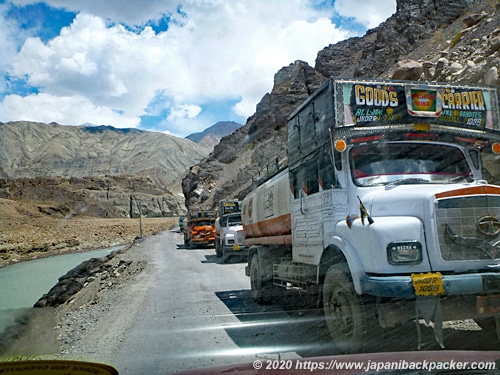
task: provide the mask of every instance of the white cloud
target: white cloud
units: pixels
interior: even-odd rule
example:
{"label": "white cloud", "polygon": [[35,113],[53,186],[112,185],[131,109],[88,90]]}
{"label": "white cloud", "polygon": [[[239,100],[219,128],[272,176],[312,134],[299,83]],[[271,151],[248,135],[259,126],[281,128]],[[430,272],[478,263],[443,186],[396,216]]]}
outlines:
{"label": "white cloud", "polygon": [[2,57],[0,60],[0,70],[5,70],[12,63],[12,59],[17,52],[17,48],[22,44],[26,35],[18,26],[15,21],[7,18],[8,4],[0,3],[0,51],[2,51]]}
{"label": "white cloud", "polygon": [[[59,0],[45,0],[48,4],[76,11],[81,10],[71,25],[63,29],[59,36],[45,43],[37,38],[28,38],[14,58],[9,73],[17,77],[28,77],[28,82],[44,94],[32,95],[24,99],[16,96],[7,97],[0,107],[0,121],[15,113],[5,104],[14,102],[20,116],[24,113],[54,115],[57,119],[36,119],[42,121],[68,123],[91,123],[101,115],[106,116],[95,123],[138,125],[141,116],[170,110],[170,119],[192,119],[191,123],[182,121],[185,134],[198,130],[196,110],[209,101],[240,100],[233,109],[238,116],[247,117],[255,112],[255,107],[265,93],[271,90],[275,72],[299,58],[313,66],[317,52],[326,46],[349,36],[349,32],[335,27],[329,20],[333,9],[322,11],[313,8],[307,0],[255,0],[251,2],[243,0],[188,0],[183,2],[182,14],[175,12],[178,2],[164,1],[126,1],[77,0],[70,2]],[[156,34],[148,27],[138,34],[120,25],[109,26],[106,21],[125,22],[132,26],[141,24],[171,11],[172,20],[167,31]],[[57,98],[62,102],[70,101],[72,97],[78,105],[74,111],[61,111]],[[338,10],[350,14],[346,1],[338,0]],[[35,0],[14,0],[18,3],[33,3]],[[352,3],[365,2],[370,0],[359,0]]]}
{"label": "white cloud", "polygon": [[[70,1],[66,0],[44,0],[45,3],[56,8],[63,8],[69,11],[78,12],[83,12],[95,15],[103,19],[109,19],[119,23],[123,23],[131,25],[140,25],[151,19],[157,19],[168,10],[175,11],[179,2],[170,0],[149,0],[145,1],[141,0],[74,0]],[[39,2],[39,0],[11,0],[14,4],[22,5],[33,4]]]}
{"label": "white cloud", "polygon": [[371,0],[358,0],[354,1],[350,0],[335,0],[335,9],[342,17],[351,17],[361,24],[366,25],[368,29],[374,28],[384,21],[394,13],[396,12],[396,0],[379,0],[375,1]]}
{"label": "white cloud", "polygon": [[108,107],[94,105],[85,98],[80,96],[62,97],[41,93],[22,97],[18,95],[10,95],[6,97],[0,105],[0,112],[2,115],[2,121],[31,121],[48,123],[53,122],[69,125],[79,125],[83,123],[81,119],[86,119],[88,123],[99,125],[110,125],[120,128],[133,128],[139,126],[139,119],[134,117],[127,117],[112,110]]}
{"label": "white cloud", "polygon": [[168,121],[174,121],[178,119],[192,119],[197,117],[200,113],[202,109],[198,106],[197,105],[193,105],[183,104],[184,105],[179,105],[172,109],[171,110],[169,115],[167,118]]}

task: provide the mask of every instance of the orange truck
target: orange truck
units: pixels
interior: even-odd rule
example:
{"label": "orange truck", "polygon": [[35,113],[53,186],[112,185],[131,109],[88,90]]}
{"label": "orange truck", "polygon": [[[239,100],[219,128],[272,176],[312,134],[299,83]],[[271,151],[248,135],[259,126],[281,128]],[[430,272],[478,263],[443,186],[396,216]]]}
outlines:
{"label": "orange truck", "polygon": [[189,211],[183,223],[184,243],[187,247],[194,248],[198,246],[214,246],[215,242],[215,229],[216,211]]}

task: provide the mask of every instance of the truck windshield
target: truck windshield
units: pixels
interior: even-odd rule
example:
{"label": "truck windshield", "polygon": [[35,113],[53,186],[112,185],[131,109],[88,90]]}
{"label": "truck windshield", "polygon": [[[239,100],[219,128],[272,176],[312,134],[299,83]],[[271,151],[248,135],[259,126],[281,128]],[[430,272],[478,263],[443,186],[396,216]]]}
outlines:
{"label": "truck windshield", "polygon": [[212,221],[207,220],[203,221],[195,221],[193,224],[193,226],[209,226],[214,225],[214,222]]}
{"label": "truck windshield", "polygon": [[354,147],[350,152],[350,161],[353,180],[357,186],[368,186],[394,184],[433,183],[447,183],[471,181],[471,171],[463,153],[459,148],[453,146],[441,144],[427,144],[411,142],[403,143],[396,142],[373,145],[365,145]]}
{"label": "truck windshield", "polygon": [[241,225],[242,224],[241,215],[233,215],[235,216],[230,216],[228,219],[228,225],[231,226]]}

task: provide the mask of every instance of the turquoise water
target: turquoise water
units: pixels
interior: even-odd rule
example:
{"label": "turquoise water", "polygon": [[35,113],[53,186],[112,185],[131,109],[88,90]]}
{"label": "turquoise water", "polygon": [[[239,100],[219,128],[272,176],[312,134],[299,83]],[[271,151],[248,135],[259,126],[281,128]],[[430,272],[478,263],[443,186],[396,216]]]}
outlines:
{"label": "turquoise water", "polygon": [[107,255],[113,251],[123,248],[123,246],[80,253],[61,255],[17,263],[0,268],[0,334],[6,326],[14,321],[13,312],[22,310],[32,307],[41,296],[49,291],[57,282],[59,278],[84,261],[93,258],[99,258]]}
{"label": "turquoise water", "polygon": [[18,308],[32,307],[37,300],[44,294],[48,292],[57,282],[59,278],[84,261],[93,258],[97,258],[105,256],[121,247],[110,248],[86,252],[71,254],[67,254],[27,261],[9,265],[0,269],[0,310]]}

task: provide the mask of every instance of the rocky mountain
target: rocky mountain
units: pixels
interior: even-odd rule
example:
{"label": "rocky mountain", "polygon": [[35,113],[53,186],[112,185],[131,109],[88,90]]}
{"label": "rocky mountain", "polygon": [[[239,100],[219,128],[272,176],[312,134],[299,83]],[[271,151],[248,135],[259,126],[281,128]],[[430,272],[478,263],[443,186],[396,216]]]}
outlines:
{"label": "rocky mountain", "polygon": [[220,121],[210,127],[206,129],[202,132],[190,134],[186,138],[204,147],[209,149],[213,149],[215,145],[217,145],[224,136],[231,134],[243,125],[232,121]]}
{"label": "rocky mountain", "polygon": [[65,126],[54,123],[48,124],[25,122],[0,123],[0,198],[36,201],[40,202],[40,210],[64,215],[79,213],[111,217],[136,216],[140,213],[150,216],[168,216],[180,214],[184,211],[183,198],[178,187],[181,176],[189,167],[208,155],[209,150],[186,139],[178,138],[164,134],[133,129],[119,129],[108,126]]}
{"label": "rocky mountain", "polygon": [[130,175],[148,177],[159,185],[168,186],[191,165],[208,154],[208,150],[188,140],[175,137],[166,134],[135,129],[120,129],[109,126],[65,126],[54,123],[48,124],[25,122],[12,122],[4,124],[0,123],[0,178],[29,178],[51,176],[74,177]]}
{"label": "rocky mountain", "polygon": [[351,38],[326,47],[318,53],[314,68],[301,61],[296,61],[278,71],[274,77],[274,85],[272,91],[264,96],[245,125],[234,133],[222,139],[211,154],[193,167],[181,182],[187,208],[214,208],[220,198],[243,198],[250,189],[251,178],[278,155],[286,152],[286,117],[303,101],[331,76],[350,78],[383,78],[446,82],[479,83],[500,86],[499,72],[500,62],[500,2],[496,0],[397,0],[397,12],[378,27],[370,30],[362,37]]}

